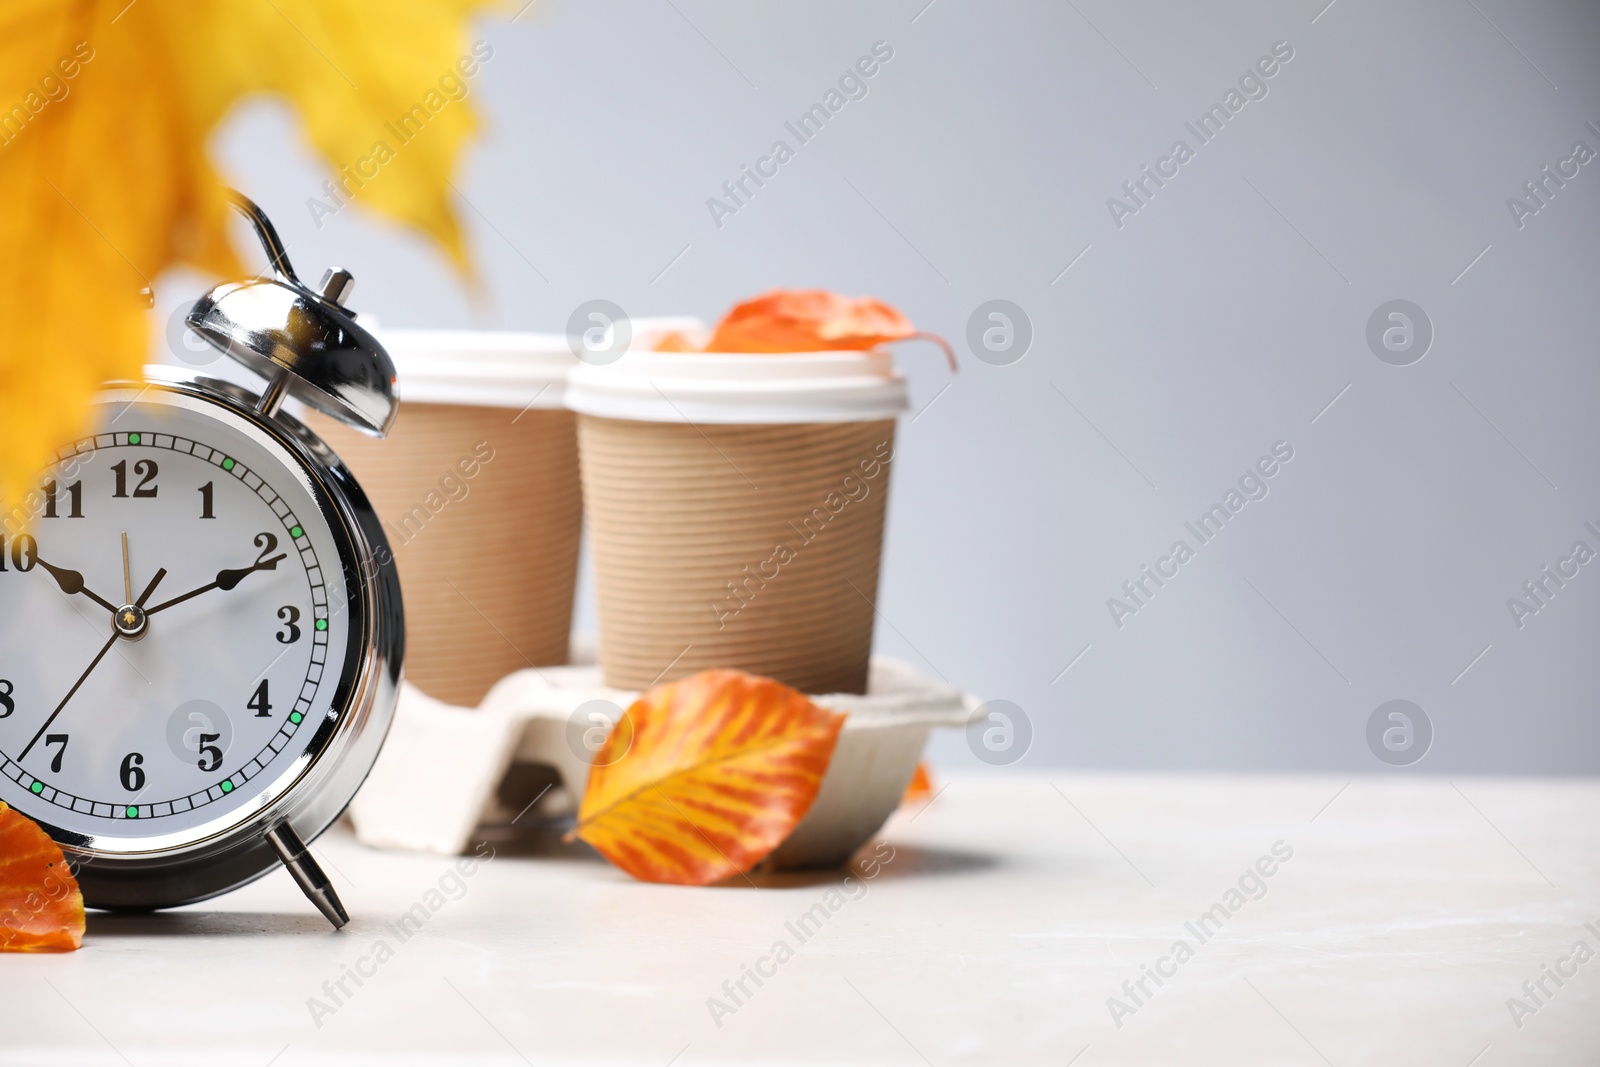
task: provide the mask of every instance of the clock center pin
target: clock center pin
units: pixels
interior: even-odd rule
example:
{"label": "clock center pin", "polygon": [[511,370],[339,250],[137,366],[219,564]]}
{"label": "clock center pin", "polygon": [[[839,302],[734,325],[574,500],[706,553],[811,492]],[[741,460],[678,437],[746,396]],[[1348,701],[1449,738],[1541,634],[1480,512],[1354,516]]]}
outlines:
{"label": "clock center pin", "polygon": [[130,640],[136,640],[143,637],[148,629],[148,619],[146,611],[137,605],[129,604],[117,609],[113,619],[114,627],[119,635]]}

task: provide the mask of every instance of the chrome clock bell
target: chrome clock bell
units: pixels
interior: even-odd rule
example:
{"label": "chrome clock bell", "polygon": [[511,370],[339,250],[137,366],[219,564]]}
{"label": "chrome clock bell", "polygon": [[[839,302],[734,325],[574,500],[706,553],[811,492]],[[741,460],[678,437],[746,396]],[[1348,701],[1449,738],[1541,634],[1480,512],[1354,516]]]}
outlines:
{"label": "chrome clock bell", "polygon": [[281,863],[336,928],[349,920],[336,892],[305,846],[337,820],[373,766],[392,719],[402,672],[405,623],[398,577],[378,518],[351,474],[320,439],[281,409],[288,397],[375,436],[387,434],[398,408],[394,367],[381,346],[345,306],[353,281],[347,271],[328,271],[318,291],[300,282],[271,223],[255,204],[235,192],[232,201],[252,224],[272,264],[272,275],[216,287],[195,305],[186,323],[211,344],[265,379],[259,393],[223,381],[151,374],[145,383],[113,384],[96,400],[94,433],[65,448],[0,532],[0,799],[35,820],[63,847],[91,908],[152,909],[197,902],[249,883]]}

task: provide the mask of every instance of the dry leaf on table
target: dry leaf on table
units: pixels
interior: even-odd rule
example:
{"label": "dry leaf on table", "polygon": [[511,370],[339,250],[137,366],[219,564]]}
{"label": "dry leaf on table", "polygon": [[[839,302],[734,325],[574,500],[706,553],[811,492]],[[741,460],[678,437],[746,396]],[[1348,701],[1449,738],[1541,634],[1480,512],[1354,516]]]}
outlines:
{"label": "dry leaf on table", "polygon": [[59,847],[33,822],[0,802],[0,952],[42,952],[73,951],[81,946],[86,923],[83,897]]}
{"label": "dry leaf on table", "polygon": [[[205,148],[212,130],[242,98],[264,93],[285,98],[302,117],[307,138],[334,171],[371,159],[377,142],[389,141],[393,153],[355,198],[430,235],[463,267],[466,256],[448,185],[457,157],[476,125],[471,102],[439,96],[440,77],[460,78],[457,61],[474,55],[464,22],[474,10],[505,5],[487,0],[5,0],[0,5],[0,421],[7,443],[0,455],[0,496],[16,501],[56,447],[84,432],[88,398],[109,378],[137,379],[148,350],[147,299],[140,294],[168,267],[182,262],[227,278],[242,273],[226,237],[229,208]],[[436,100],[444,103],[414,139],[402,146],[385,125]]]}
{"label": "dry leaf on table", "polygon": [[705,885],[752,869],[787,837],[811,806],[832,756],[845,716],[822,709],[798,691],[771,680],[732,670],[711,670],[646,692],[633,704],[596,757],[572,836],[582,838],[622,869],[644,881]]}
{"label": "dry leaf on table", "polygon": [[911,804],[929,800],[934,794],[933,781],[931,771],[926,761],[919,761],[916,767],[912,778],[902,798],[901,804]]}

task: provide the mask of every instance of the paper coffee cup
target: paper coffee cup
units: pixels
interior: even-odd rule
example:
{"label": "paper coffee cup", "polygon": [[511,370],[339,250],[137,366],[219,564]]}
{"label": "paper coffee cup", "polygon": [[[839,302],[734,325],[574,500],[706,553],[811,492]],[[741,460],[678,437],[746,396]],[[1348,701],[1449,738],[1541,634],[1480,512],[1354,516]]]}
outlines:
{"label": "paper coffee cup", "polygon": [[747,670],[813,693],[864,693],[871,650],[896,416],[906,407],[906,387],[887,352],[836,352],[760,355],[632,352],[609,366],[578,366],[569,380],[567,402],[577,413],[582,471],[599,601],[599,658],[607,686],[639,690],[716,666]]}
{"label": "paper coffee cup", "polygon": [[443,331],[381,330],[377,335],[395,361],[404,402],[388,439],[375,441],[328,419],[310,415],[314,427],[351,469],[370,497],[386,530],[399,570],[407,617],[406,677],[429,695],[456,706],[475,707],[494,684],[515,669],[566,663],[568,655],[582,516],[574,415],[563,404],[566,375],[577,362],[563,335]]}

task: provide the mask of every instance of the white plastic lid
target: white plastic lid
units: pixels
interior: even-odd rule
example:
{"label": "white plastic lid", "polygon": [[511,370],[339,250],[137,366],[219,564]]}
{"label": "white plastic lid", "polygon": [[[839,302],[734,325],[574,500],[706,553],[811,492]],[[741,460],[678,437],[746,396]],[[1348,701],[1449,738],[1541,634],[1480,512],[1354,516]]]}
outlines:
{"label": "white plastic lid", "polygon": [[[399,389],[403,402],[514,408],[562,408],[568,373],[580,363],[564,334],[494,331],[401,329],[374,328],[373,332],[393,360],[399,377]],[[670,332],[704,332],[703,321],[690,317],[634,319],[631,349],[652,347]]]}
{"label": "white plastic lid", "polygon": [[521,409],[562,407],[566,376],[578,362],[564,335],[512,332],[392,329],[380,329],[374,333],[394,361],[399,380],[399,391],[404,403],[445,404]]}
{"label": "white plastic lid", "polygon": [[892,420],[908,408],[908,386],[887,350],[768,354],[670,353],[633,350],[608,365],[579,364],[569,375],[566,406],[585,414],[642,421],[723,424],[782,424]]}

